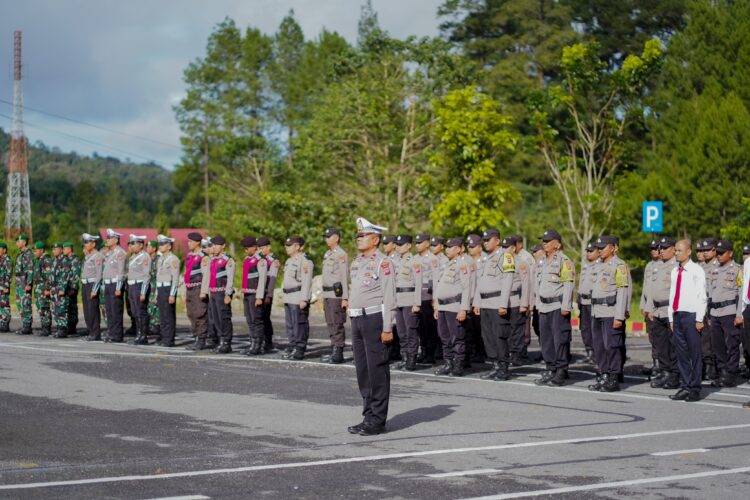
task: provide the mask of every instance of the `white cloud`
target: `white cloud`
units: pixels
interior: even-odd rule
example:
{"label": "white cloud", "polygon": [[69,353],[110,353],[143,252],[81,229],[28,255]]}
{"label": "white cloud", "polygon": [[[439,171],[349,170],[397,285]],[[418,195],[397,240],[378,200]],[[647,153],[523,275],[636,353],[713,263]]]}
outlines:
{"label": "white cloud", "polygon": [[[26,0],[16,2],[0,20],[0,99],[12,100],[12,32],[17,29],[24,30],[25,102],[27,106],[178,145],[179,131],[171,108],[185,92],[181,74],[189,62],[204,55],[206,40],[215,25],[229,15],[241,26],[254,26],[269,34],[274,32],[285,15],[292,9],[306,36],[313,39],[325,28],[339,33],[351,41],[355,40],[361,4],[358,0],[132,0],[125,2],[113,0]],[[372,0],[382,27],[396,37],[436,35],[438,23],[435,13],[442,0]],[[28,121],[49,129],[75,135],[154,159],[166,167],[172,167],[179,159],[179,151],[43,116],[29,111],[26,115]],[[94,151],[124,158],[125,154],[109,152],[54,133],[28,126],[27,134],[32,141],[41,140],[51,146],[87,153]],[[0,113],[10,115],[10,107],[0,103]],[[0,126],[8,129],[8,121],[0,117]]]}

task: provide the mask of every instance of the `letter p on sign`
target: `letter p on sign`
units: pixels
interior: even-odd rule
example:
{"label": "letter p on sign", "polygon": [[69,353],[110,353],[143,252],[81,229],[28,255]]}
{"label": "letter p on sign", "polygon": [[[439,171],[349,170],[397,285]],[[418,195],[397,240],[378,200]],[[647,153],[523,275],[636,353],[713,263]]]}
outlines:
{"label": "letter p on sign", "polygon": [[642,209],[642,232],[661,233],[663,230],[663,209],[661,201],[649,201],[643,202]]}

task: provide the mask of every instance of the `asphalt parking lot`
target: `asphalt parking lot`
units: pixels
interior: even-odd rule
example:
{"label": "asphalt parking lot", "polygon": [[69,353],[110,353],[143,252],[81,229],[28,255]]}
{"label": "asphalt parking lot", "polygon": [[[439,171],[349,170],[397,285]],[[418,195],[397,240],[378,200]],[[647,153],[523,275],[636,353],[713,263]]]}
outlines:
{"label": "asphalt parking lot", "polygon": [[[319,356],[327,352],[325,330],[319,319],[313,321],[313,346],[304,362],[283,361],[278,354],[251,358],[234,353],[223,356],[150,346],[120,345],[0,334],[0,498],[113,498],[136,499],[171,498],[517,498],[554,495],[567,498],[746,498],[750,479],[750,411],[740,408],[750,397],[750,384],[719,391],[705,386],[704,399],[696,403],[670,402],[667,391],[650,388],[639,370],[649,359],[649,345],[644,337],[629,338],[627,378],[622,392],[606,394],[587,391],[593,367],[579,362],[572,367],[570,384],[560,388],[534,386],[542,365],[514,368],[514,377],[508,382],[483,381],[477,377],[489,367],[475,365],[465,378],[437,378],[427,366],[411,374],[393,370],[391,403],[386,434],[367,438],[348,434],[346,426],[359,422],[361,406],[352,364],[324,365]],[[191,343],[185,323],[181,321],[178,341],[183,346]],[[235,330],[241,347],[245,330],[238,315]],[[276,340],[283,343],[281,324],[276,324]],[[574,345],[577,361],[582,347],[577,341]]]}

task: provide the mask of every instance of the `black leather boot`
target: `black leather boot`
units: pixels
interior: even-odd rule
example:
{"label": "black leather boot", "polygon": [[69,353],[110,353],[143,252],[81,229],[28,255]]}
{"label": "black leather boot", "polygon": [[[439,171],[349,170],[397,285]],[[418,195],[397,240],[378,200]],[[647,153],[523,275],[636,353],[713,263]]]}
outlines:
{"label": "black leather boot", "polygon": [[671,390],[680,388],[680,381],[679,377],[677,373],[667,373],[664,381],[661,387],[663,389],[667,389]]}
{"label": "black leather boot", "polygon": [[549,380],[548,385],[555,386],[560,386],[564,385],[566,377],[565,376],[565,369],[557,369],[555,372],[553,377]]}
{"label": "black leather boot", "polygon": [[450,374],[450,376],[460,377],[464,375],[464,369],[466,365],[465,360],[469,358],[467,357],[463,361],[455,360],[454,358],[453,364],[453,368]]}
{"label": "black leather boot", "polygon": [[409,354],[407,353],[406,357],[406,361],[404,367],[405,371],[415,371],[416,369],[417,357],[415,354]]}
{"label": "black leather boot", "polygon": [[6,323],[2,322],[4,323],[0,323],[0,333],[6,333],[10,332],[9,325],[10,324]]}
{"label": "black leather boot", "polygon": [[66,328],[57,328],[54,338],[67,338],[67,333]]}
{"label": "black leather boot", "polygon": [[493,379],[499,381],[506,381],[510,379],[509,366],[507,362],[499,362],[499,368]]}
{"label": "black leather boot", "polygon": [[195,351],[200,351],[208,348],[206,344],[205,338],[198,337],[192,345],[191,345],[185,348],[188,350]]}
{"label": "black leather boot", "polygon": [[549,370],[545,370],[542,374],[541,378],[536,380],[535,381],[535,385],[540,385],[538,386],[546,385],[548,384],[550,380],[554,377],[554,372]]}
{"label": "black leather boot", "polygon": [[305,356],[305,348],[301,347],[295,347],[292,354],[291,358],[295,360],[303,360]]}
{"label": "black leather boot", "polygon": [[435,370],[434,374],[438,376],[446,376],[450,375],[453,369],[453,361],[450,359],[446,359],[444,363],[439,369]]}
{"label": "black leather boot", "polygon": [[599,392],[616,392],[620,390],[620,387],[618,379],[616,376],[609,376],[604,384],[603,382]]}
{"label": "black leather boot", "polygon": [[603,384],[607,379],[607,374],[597,374],[596,379],[594,384],[592,384],[588,385],[588,390],[596,392],[600,391],[601,388]]}
{"label": "black leather boot", "polygon": [[651,381],[650,386],[653,388],[662,388],[667,379],[668,375],[666,372],[661,372]]}
{"label": "black leather boot", "polygon": [[231,343],[230,341],[224,340],[222,339],[219,346],[218,347],[214,349],[214,352],[218,354],[227,354],[232,352]]}
{"label": "black leather boot", "polygon": [[331,364],[340,364],[344,362],[343,352],[344,348],[339,346],[333,346],[330,361]]}
{"label": "black leather boot", "polygon": [[499,361],[493,361],[493,366],[491,371],[487,373],[480,376],[480,379],[487,380],[494,380],[499,371],[501,367]]}

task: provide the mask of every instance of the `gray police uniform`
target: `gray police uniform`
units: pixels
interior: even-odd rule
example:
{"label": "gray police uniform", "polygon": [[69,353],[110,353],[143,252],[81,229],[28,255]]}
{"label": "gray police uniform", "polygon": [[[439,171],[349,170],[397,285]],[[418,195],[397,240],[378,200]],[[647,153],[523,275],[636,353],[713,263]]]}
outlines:
{"label": "gray police uniform", "polygon": [[488,359],[501,363],[508,363],[508,339],[510,332],[509,314],[500,317],[499,308],[509,308],[515,268],[515,262],[512,255],[501,248],[497,248],[492,254],[482,256],[477,264],[477,275],[475,289],[473,293],[473,306],[480,308],[481,331]]}
{"label": "gray police uniform", "polygon": [[269,352],[273,350],[273,327],[271,319],[271,314],[276,283],[280,266],[280,261],[272,254],[262,257],[266,259],[267,269],[267,273],[264,280],[259,281],[256,297],[258,299],[263,299],[262,312],[264,352]]}
{"label": "gray police uniform", "polygon": [[[709,374],[715,372],[716,362],[716,358],[713,346],[711,329],[704,327],[699,333],[701,337],[701,345],[703,374]],[[713,282],[716,278],[716,272],[719,266],[718,259],[714,258],[712,261],[708,262],[699,263],[704,271],[706,279],[706,294],[708,295],[713,286]],[[710,310],[707,310],[704,318],[710,318]]]}
{"label": "gray police uniform", "polygon": [[389,348],[381,342],[381,332],[391,332],[396,298],[393,266],[391,260],[378,250],[368,258],[360,254],[352,262],[350,274],[351,280],[349,304],[352,332],[352,346],[359,390],[363,400],[363,415],[365,424],[384,425],[387,417],[390,391]]}
{"label": "gray police uniform", "polygon": [[678,372],[676,352],[671,339],[668,312],[672,270],[679,265],[674,257],[668,261],[663,261],[656,264],[650,276],[649,292],[646,297],[646,302],[643,309],[645,313],[653,313],[654,319],[651,326],[652,330],[653,343],[655,348],[660,369],[665,372],[675,380],[678,376]]}
{"label": "gray police uniform", "polygon": [[593,350],[592,335],[591,296],[593,287],[594,267],[597,262],[591,262],[587,261],[582,264],[579,279],[578,293],[577,295],[579,311],[579,325],[582,341],[589,355]]}
{"label": "gray police uniform", "polygon": [[[138,337],[147,334],[148,330],[148,311],[147,307],[150,293],[150,282],[151,258],[148,253],[142,250],[138,253],[131,256],[128,262],[127,278],[128,290],[127,298],[134,318]],[[141,301],[139,296],[144,296],[145,300]]]}
{"label": "gray police uniform", "polygon": [[457,321],[457,314],[461,311],[469,311],[471,307],[471,277],[472,273],[468,263],[462,256],[458,256],[448,261],[445,267],[441,269],[436,278],[435,299],[437,303],[438,319],[438,330],[444,356],[446,362],[452,361],[456,367],[463,366],[465,354],[465,337],[464,322]]}
{"label": "gray police uniform", "polygon": [[539,313],[539,338],[543,358],[548,371],[566,370],[568,366],[571,332],[570,315],[562,316],[562,310],[571,311],[573,294],[575,283],[575,269],[571,260],[562,251],[557,251],[550,257],[543,258],[538,264],[538,278],[536,292],[536,302],[535,306]]}
{"label": "gray police uniform", "polygon": [[336,246],[333,250],[329,249],[324,255],[323,262],[322,283],[325,319],[328,327],[330,340],[332,346],[343,348],[345,344],[345,327],[346,315],[342,305],[343,300],[349,300],[348,280],[349,260],[347,254],[340,246]]}
{"label": "gray police uniform", "polygon": [[[300,253],[286,260],[282,285],[284,296],[285,318],[287,336],[290,348],[294,349],[299,360],[306,350],[309,335],[309,303],[311,298],[311,292],[313,273],[313,262],[302,253]],[[300,303],[304,301],[308,304],[304,309],[300,308]]]}
{"label": "gray police uniform", "polygon": [[[623,355],[623,347],[625,343],[625,326],[626,314],[629,309],[631,285],[630,273],[627,264],[614,254],[608,262],[599,262],[596,267],[595,282],[592,291],[592,337],[595,359],[600,373],[617,376],[622,373],[624,360]],[[615,319],[623,322],[619,328],[612,326]]]}
{"label": "gray police uniform", "polygon": [[420,325],[419,326],[419,342],[422,349],[421,355],[425,359],[419,359],[420,362],[424,360],[430,362],[442,354],[442,350],[440,346],[440,340],[438,336],[438,328],[434,313],[433,302],[433,294],[435,286],[439,273],[443,266],[441,258],[426,249],[425,252],[414,256],[415,261],[421,264],[422,279],[421,292]]}
{"label": "gray police uniform", "polygon": [[[88,332],[88,340],[101,340],[101,335],[100,326],[101,322],[100,313],[99,293],[102,281],[102,266],[104,259],[100,251],[94,251],[85,255],[81,273],[81,281],[83,285],[82,297],[84,318]],[[93,298],[90,296],[94,294]]]}
{"label": "gray police uniform", "polygon": [[708,296],[712,338],[717,367],[725,381],[728,375],[735,376],[739,373],[741,327],[735,326],[735,319],[742,319],[742,301],[741,294],[743,268],[733,261],[715,268]]}
{"label": "gray police uniform", "polygon": [[[510,293],[509,312],[509,323],[510,329],[509,348],[513,361],[520,363],[520,359],[526,347],[525,338],[525,332],[527,321],[529,314],[528,310],[530,303],[531,269],[525,260],[518,258],[518,256],[514,256],[515,268],[512,279],[512,284]],[[525,312],[520,311],[521,308],[526,308]]]}
{"label": "gray police uniform", "polygon": [[420,313],[411,311],[414,306],[421,307],[422,301],[422,290],[423,284],[422,265],[412,254],[406,254],[392,259],[395,267],[396,312],[395,317],[401,344],[408,356],[416,356],[419,344]]}
{"label": "gray police uniform", "polygon": [[[639,309],[645,312],[645,307],[647,303],[649,294],[651,293],[650,286],[652,282],[652,278],[661,260],[651,260],[645,265],[644,270],[643,286],[640,300]],[[646,326],[649,341],[652,347],[652,359],[656,361],[657,357],[655,343],[653,337],[653,329],[652,322],[648,319],[648,315],[644,315],[644,322]]]}
{"label": "gray police uniform", "polygon": [[156,283],[157,302],[159,310],[162,344],[166,346],[174,345],[174,341],[176,324],[176,303],[170,304],[169,297],[176,297],[180,279],[180,259],[170,251],[169,253],[160,255],[157,260]]}
{"label": "gray police uniform", "polygon": [[104,297],[107,321],[107,336],[109,341],[122,342],[123,338],[123,295],[116,296],[115,291],[122,291],[125,277],[126,252],[118,245],[113,250],[108,252],[105,257],[102,277],[102,281],[104,285]]}
{"label": "gray police uniform", "polygon": [[[267,279],[268,263],[259,251],[251,256],[246,256],[243,262],[242,281],[241,289],[244,315],[249,329],[249,336],[252,341],[250,347],[247,351],[248,354],[259,354],[262,347],[263,333],[263,304],[256,306],[256,300],[263,300],[265,284]],[[261,289],[261,296],[258,298],[258,290]]]}

